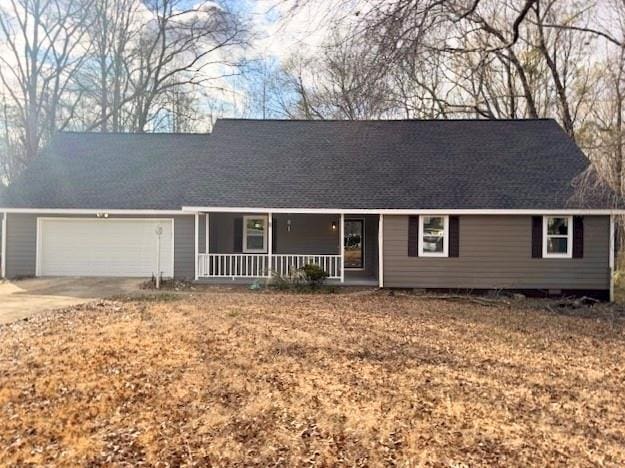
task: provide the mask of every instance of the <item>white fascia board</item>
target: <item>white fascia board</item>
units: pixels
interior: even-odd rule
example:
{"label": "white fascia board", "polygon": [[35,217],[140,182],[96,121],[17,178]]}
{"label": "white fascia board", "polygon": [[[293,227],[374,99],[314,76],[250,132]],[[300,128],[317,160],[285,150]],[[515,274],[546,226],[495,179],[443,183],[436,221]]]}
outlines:
{"label": "white fascia board", "polygon": [[0,212],[30,214],[40,214],[93,215],[103,213],[111,215],[187,215],[194,214],[181,210],[153,210],[131,209],[57,209],[35,208],[0,208]]}
{"label": "white fascia board", "polygon": [[234,207],[188,206],[183,206],[182,211],[187,213],[206,212],[255,213],[264,213],[271,212],[276,213],[329,214],[374,214],[397,215],[520,215],[605,215],[625,214],[625,209],[356,209],[334,208],[268,208]]}
{"label": "white fascia board", "polygon": [[267,213],[336,214],[375,214],[400,215],[538,215],[625,215],[625,209],[476,209],[360,209],[338,208],[273,208],[190,206],[184,206],[179,210],[118,209],[63,209],[31,208],[6,208],[0,207],[0,212],[30,214],[96,215],[100,213],[105,213],[111,215],[191,215],[204,212],[259,213]]}

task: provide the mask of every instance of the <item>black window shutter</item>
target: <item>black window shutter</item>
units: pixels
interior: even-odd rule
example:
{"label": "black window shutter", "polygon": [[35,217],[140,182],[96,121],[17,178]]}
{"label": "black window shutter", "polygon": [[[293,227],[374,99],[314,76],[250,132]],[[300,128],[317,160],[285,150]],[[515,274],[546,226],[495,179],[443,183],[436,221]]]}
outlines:
{"label": "black window shutter", "polygon": [[573,258],[583,258],[584,252],[584,228],[583,217],[579,216],[575,216],[573,219],[573,239],[572,254]]}
{"label": "black window shutter", "polygon": [[277,229],[278,225],[276,216],[275,218],[274,216],[271,221],[272,223],[272,250],[274,253],[277,252],[277,237],[278,237],[277,233]]}
{"label": "black window shutter", "polygon": [[419,216],[409,216],[408,233],[408,257],[417,257],[418,255]]}
{"label": "black window shutter", "polygon": [[459,216],[449,216],[449,249],[448,253],[449,257],[459,257]]}
{"label": "black window shutter", "polygon": [[233,247],[233,252],[238,253],[242,252],[243,248],[243,218],[239,217],[234,218]]}
{"label": "black window shutter", "polygon": [[542,216],[532,216],[532,258],[542,258],[543,240],[543,220]]}

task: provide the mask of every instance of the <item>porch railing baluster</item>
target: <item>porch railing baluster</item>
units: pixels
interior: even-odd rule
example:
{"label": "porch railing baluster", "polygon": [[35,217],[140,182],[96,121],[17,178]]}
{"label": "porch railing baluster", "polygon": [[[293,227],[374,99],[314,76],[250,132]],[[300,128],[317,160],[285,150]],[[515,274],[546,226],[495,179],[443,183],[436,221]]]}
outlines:
{"label": "porch railing baluster", "polygon": [[198,255],[199,277],[206,278],[230,277],[235,278],[258,278],[268,276],[271,270],[282,276],[287,275],[292,270],[300,268],[307,264],[317,264],[328,273],[330,279],[340,279],[341,261],[340,255],[272,254],[271,260],[267,254],[232,254],[204,253]]}

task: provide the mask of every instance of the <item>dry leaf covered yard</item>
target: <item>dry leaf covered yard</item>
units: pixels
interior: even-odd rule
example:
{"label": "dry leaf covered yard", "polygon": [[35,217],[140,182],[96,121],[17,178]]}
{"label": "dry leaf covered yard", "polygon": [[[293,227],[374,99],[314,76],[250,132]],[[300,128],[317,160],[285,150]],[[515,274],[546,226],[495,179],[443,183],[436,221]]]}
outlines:
{"label": "dry leaf covered yard", "polygon": [[465,301],[450,301],[375,294],[302,295],[218,291],[137,302],[109,302],[57,313],[0,328],[0,464],[105,464],[118,462],[181,465],[324,465],[433,464],[454,465],[598,464],[619,465],[625,464],[625,336],[622,318],[613,316],[571,315],[506,305],[487,306]]}

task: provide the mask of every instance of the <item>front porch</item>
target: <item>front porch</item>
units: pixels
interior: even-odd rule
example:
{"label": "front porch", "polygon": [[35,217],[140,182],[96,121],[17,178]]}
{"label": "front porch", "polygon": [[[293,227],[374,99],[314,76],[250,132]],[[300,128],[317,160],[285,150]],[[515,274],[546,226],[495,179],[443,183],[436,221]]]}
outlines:
{"label": "front porch", "polygon": [[244,283],[275,275],[286,276],[291,272],[308,264],[316,264],[328,273],[328,282],[334,284],[371,286],[379,284],[378,245],[379,216],[375,215],[278,213],[258,213],[204,212],[195,215],[196,259],[196,281],[219,283],[228,282]]}

